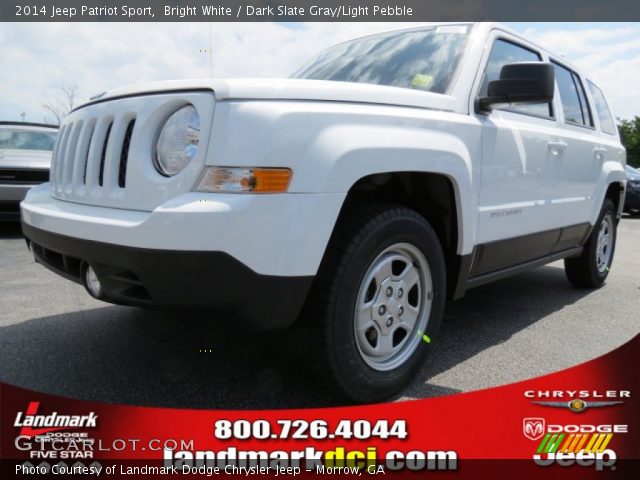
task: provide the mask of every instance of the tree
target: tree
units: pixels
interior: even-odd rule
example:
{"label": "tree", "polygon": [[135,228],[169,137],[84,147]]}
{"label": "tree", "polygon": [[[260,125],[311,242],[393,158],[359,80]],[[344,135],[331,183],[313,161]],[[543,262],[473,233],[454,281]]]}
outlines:
{"label": "tree", "polygon": [[53,99],[48,98],[43,105],[43,109],[48,113],[45,117],[45,122],[48,123],[60,125],[65,117],[73,110],[76,100],[78,87],[75,85],[61,87],[61,91],[58,96]]}
{"label": "tree", "polygon": [[627,163],[635,167],[640,167],[640,117],[636,116],[631,120],[621,120],[619,124],[619,129],[622,141],[622,142],[627,150]]}

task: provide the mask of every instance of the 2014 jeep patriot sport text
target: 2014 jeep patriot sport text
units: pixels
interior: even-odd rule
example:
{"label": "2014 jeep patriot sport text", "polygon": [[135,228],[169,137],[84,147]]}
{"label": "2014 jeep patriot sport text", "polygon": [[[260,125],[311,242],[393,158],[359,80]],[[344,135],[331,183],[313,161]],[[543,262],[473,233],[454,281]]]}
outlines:
{"label": "2014 jeep patriot sport text", "polygon": [[482,24],[435,25],[371,36],[341,44],[319,55],[290,79],[175,81],[113,91],[74,110],[66,119],[55,147],[51,182],[32,189],[22,204],[23,231],[37,261],[63,276],[84,284],[92,296],[116,304],[205,307],[263,328],[289,327],[298,318],[311,363],[322,378],[350,400],[364,402],[388,398],[408,383],[427,356],[437,332],[447,298],[459,298],[470,288],[563,258],[570,282],[582,287],[601,287],[610,269],[625,190],[625,157],[610,110],[601,89],[570,64],[498,24]]}

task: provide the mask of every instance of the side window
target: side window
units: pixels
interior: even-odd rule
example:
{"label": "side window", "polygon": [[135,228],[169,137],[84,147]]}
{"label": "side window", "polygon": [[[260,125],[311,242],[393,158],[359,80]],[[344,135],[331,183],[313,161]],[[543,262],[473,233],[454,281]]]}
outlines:
{"label": "side window", "polygon": [[[482,85],[480,91],[480,96],[486,95],[489,82],[495,80],[499,79],[500,72],[503,66],[509,64],[523,62],[538,62],[542,61],[541,57],[538,53],[505,40],[498,39],[494,42],[485,72]],[[536,105],[517,106],[505,108],[505,110],[544,117],[553,117],[551,104],[540,104]]]}
{"label": "side window", "polygon": [[556,81],[558,86],[558,91],[562,105],[565,119],[565,123],[582,126],[593,127],[593,122],[582,84],[576,74],[570,70],[556,63],[553,63],[555,70]]}
{"label": "side window", "polygon": [[602,91],[590,81],[587,81],[589,89],[594,100],[596,113],[600,122],[601,130],[605,133],[615,135],[616,133],[616,127],[612,115]]}

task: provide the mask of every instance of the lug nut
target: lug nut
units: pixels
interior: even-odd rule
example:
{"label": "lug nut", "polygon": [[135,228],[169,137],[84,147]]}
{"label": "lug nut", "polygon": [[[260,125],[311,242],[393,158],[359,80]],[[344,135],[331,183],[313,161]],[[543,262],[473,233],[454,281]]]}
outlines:
{"label": "lug nut", "polygon": [[393,295],[393,291],[392,287],[387,287],[386,289],[386,293],[387,297],[391,297]]}
{"label": "lug nut", "polygon": [[389,316],[387,319],[386,323],[386,327],[391,327],[391,326],[393,323],[393,317]]}
{"label": "lug nut", "polygon": [[403,296],[403,290],[404,289],[400,288],[398,290],[398,298],[402,298]]}
{"label": "lug nut", "polygon": [[379,306],[378,311],[379,315],[384,315],[386,313],[386,309],[385,305],[380,305],[380,308]]}
{"label": "lug nut", "polygon": [[404,312],[404,309],[401,305],[398,309],[398,313],[397,311],[398,316],[402,316]]}

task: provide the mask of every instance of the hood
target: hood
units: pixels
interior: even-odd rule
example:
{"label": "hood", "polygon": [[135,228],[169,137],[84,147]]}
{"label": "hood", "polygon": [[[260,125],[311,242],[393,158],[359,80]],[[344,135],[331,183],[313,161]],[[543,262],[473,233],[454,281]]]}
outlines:
{"label": "hood", "polygon": [[205,79],[201,80],[181,80],[158,82],[143,85],[120,88],[105,93],[92,99],[98,102],[123,96],[170,91],[201,89],[214,91],[217,101],[254,99],[261,100],[299,100],[381,104],[415,107],[452,111],[454,107],[454,98],[446,95],[412,89],[359,83],[298,79]]}
{"label": "hood", "polygon": [[52,151],[32,150],[0,149],[0,168],[25,168],[46,169],[50,168]]}

